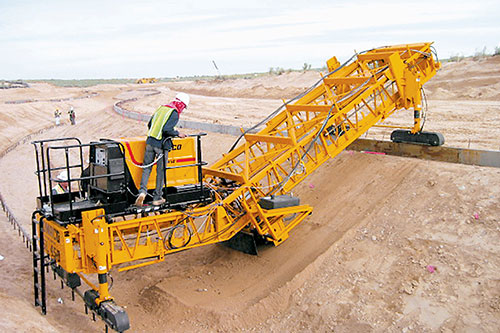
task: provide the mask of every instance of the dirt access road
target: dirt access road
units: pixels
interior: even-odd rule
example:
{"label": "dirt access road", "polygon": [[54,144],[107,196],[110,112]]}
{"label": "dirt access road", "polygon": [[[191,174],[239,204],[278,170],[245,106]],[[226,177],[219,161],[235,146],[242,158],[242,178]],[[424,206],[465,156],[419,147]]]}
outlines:
{"label": "dirt access road", "polygon": [[[279,247],[262,248],[258,257],[248,256],[217,245],[192,250],[171,256],[163,263],[122,273],[114,272],[113,296],[129,313],[133,332],[165,331],[182,332],[200,331],[349,332],[497,332],[500,325],[500,207],[500,170],[345,151],[321,167],[293,192],[314,208],[313,214],[291,233],[291,237]],[[116,101],[137,97],[136,101],[125,103],[127,109],[150,114],[159,104],[171,99],[178,90],[192,94],[192,104],[183,119],[243,126],[254,125],[281,104],[280,98],[290,98],[319,79],[318,73],[308,72],[268,76],[247,80],[180,82],[147,85],[101,85],[88,88],[59,88],[46,84],[34,84],[31,88],[0,90],[0,151],[5,151],[28,135],[39,132],[30,139],[77,135],[84,143],[97,138],[144,135],[145,124],[118,116],[110,108]],[[446,64],[427,86],[429,110],[425,129],[443,132],[447,145],[496,150],[500,149],[500,57]],[[0,308],[3,314],[0,327],[4,331],[57,332],[85,332],[103,330],[102,322],[93,322],[84,314],[82,300],[71,301],[69,289],[60,290],[59,281],[48,280],[48,315],[43,318],[33,306],[31,255],[5,218],[0,215],[0,278]],[[0,190],[14,214],[28,230],[37,190],[33,147],[23,142],[0,159],[1,182]],[[212,163],[229,149],[235,138],[211,133],[203,141],[204,159]],[[71,105],[77,111],[77,126],[71,126],[65,117],[62,126],[53,127],[53,110],[59,106],[64,113]],[[385,123],[411,125],[412,111],[398,113]],[[386,132],[370,130],[367,138],[389,138]],[[146,88],[156,88],[161,94],[147,96]],[[16,100],[34,100],[28,103],[4,104]]]}

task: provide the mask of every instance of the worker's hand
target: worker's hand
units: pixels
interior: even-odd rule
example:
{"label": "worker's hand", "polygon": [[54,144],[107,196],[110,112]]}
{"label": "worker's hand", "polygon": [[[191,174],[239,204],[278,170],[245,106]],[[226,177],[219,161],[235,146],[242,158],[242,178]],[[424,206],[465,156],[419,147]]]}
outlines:
{"label": "worker's hand", "polygon": [[178,137],[183,138],[187,137],[188,136],[184,133],[180,133],[179,132]]}

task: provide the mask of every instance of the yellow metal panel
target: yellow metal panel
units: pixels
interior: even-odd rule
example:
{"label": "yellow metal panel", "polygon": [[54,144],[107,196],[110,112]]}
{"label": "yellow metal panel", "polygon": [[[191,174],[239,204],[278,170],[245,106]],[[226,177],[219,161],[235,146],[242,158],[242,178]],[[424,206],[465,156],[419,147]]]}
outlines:
{"label": "yellow metal panel", "polygon": [[57,222],[45,219],[44,222],[44,236],[46,252],[53,258],[58,258],[60,266],[70,273],[80,271],[81,267],[80,263],[73,249],[73,244],[74,234],[71,234],[66,227],[60,226]]}
{"label": "yellow metal panel", "polygon": [[[139,189],[143,169],[138,165],[142,165],[144,157],[146,137],[135,137],[131,138],[123,138],[115,141],[121,142],[124,146],[125,150],[126,162],[135,185]],[[195,138],[189,137],[187,138],[176,138],[172,140],[173,148],[168,154],[168,167],[196,164],[196,143]],[[196,166],[167,170],[167,186],[175,186],[198,183],[198,174]],[[154,189],[156,186],[156,165],[154,165],[148,181],[148,189]]]}
{"label": "yellow metal panel", "polygon": [[329,72],[331,72],[338,68],[341,64],[340,63],[335,56],[327,60],[327,65]]}

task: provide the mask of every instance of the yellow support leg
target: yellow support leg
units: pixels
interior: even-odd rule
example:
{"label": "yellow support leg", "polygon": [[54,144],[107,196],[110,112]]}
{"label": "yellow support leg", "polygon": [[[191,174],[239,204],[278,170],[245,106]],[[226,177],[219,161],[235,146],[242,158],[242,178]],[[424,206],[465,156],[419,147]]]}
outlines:
{"label": "yellow support leg", "polygon": [[411,131],[412,134],[415,134],[421,131],[421,119],[422,113],[421,115],[422,108],[421,101],[420,86],[418,90],[418,93],[415,94],[414,101],[414,125],[412,130]]}
{"label": "yellow support leg", "polygon": [[87,258],[92,264],[96,270],[98,275],[99,287],[98,285],[99,298],[95,301],[99,304],[104,301],[111,300],[113,299],[109,293],[109,290],[107,280],[107,274],[110,270],[108,256],[110,252],[110,247],[108,225],[105,219],[105,213],[103,209],[99,209],[82,213],[83,229],[86,237],[86,241],[85,245]]}

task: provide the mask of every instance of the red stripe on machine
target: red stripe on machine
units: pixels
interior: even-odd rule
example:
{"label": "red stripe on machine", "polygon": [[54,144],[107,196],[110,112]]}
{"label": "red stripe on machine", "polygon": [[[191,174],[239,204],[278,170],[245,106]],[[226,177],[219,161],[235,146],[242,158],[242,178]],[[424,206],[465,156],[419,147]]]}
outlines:
{"label": "red stripe on machine", "polygon": [[182,159],[178,159],[175,161],[179,163],[186,162],[193,162],[197,160],[194,158],[184,158]]}
{"label": "red stripe on machine", "polygon": [[138,162],[135,158],[134,156],[131,148],[129,142],[125,142],[125,144],[129,153],[131,159],[134,164],[139,165],[143,165],[143,163]]}
{"label": "red stripe on machine", "polygon": [[[127,149],[130,157],[133,163],[137,165],[143,165],[143,163],[136,160],[132,150],[130,146],[129,142],[124,142]],[[191,158],[184,158],[178,159],[171,162],[178,163],[189,162],[193,162],[197,160],[193,157],[189,157]]]}

